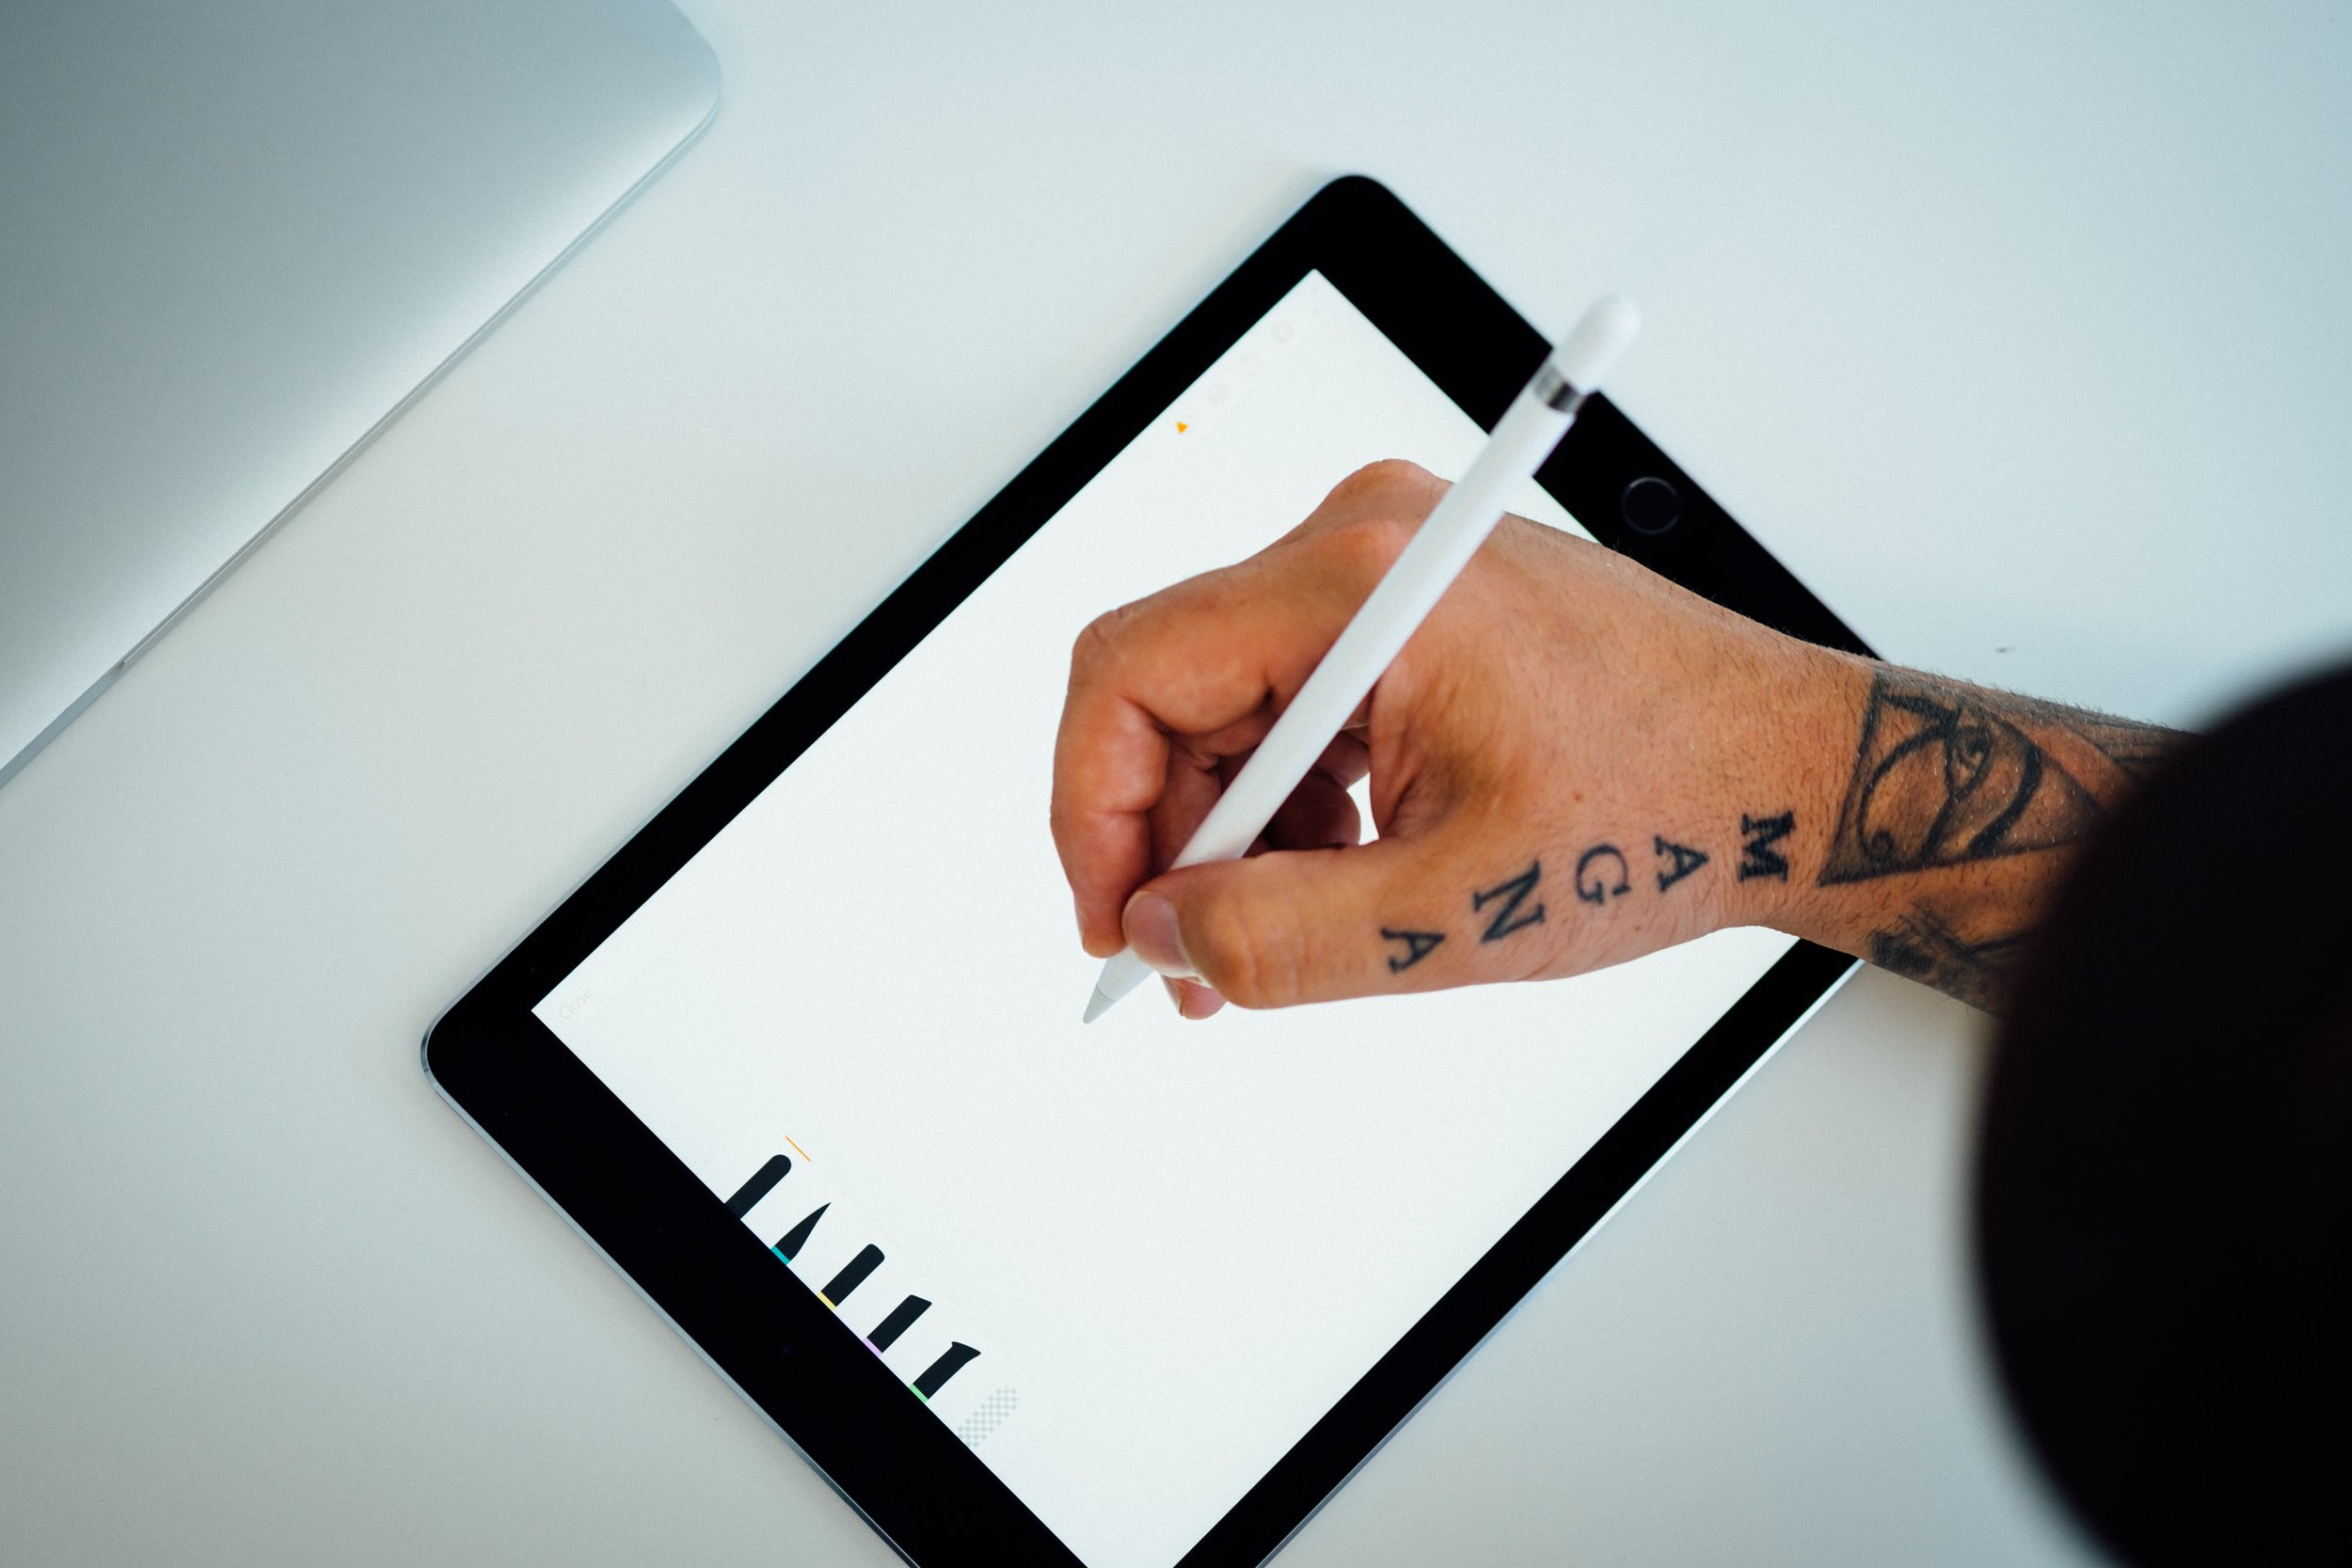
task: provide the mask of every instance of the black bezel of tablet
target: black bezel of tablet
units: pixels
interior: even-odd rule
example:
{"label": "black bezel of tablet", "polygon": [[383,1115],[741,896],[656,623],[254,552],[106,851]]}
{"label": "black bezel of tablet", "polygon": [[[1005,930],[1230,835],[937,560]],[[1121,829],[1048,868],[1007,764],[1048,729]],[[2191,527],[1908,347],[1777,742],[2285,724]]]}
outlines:
{"label": "black bezel of tablet", "polygon": [[[1318,270],[1460,406],[1489,427],[1547,351],[1546,341],[1380,184],[1360,177],[1327,184],[439,1020],[424,1040],[425,1069],[443,1094],[566,1214],[909,1560],[930,1568],[1008,1560],[1074,1564],[1079,1560],[794,1277],[530,1010],[1311,270]],[[1846,957],[1801,942],[1758,981],[1183,1558],[1183,1568],[1254,1564],[1274,1551],[1549,1270],[1851,966]],[[1595,396],[1538,479],[1599,540],[1727,607],[1810,641],[1864,653],[1863,643],[1602,397]]]}

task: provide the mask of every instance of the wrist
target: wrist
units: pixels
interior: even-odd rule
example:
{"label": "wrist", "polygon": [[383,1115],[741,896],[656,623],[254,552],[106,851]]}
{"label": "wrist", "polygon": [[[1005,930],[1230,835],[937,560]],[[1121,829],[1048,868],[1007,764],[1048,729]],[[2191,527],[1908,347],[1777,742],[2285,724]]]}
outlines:
{"label": "wrist", "polygon": [[1785,638],[1770,674],[1760,681],[1744,723],[1751,753],[1760,765],[1724,811],[1727,825],[1737,828],[1726,925],[1762,926],[1833,946],[1850,947],[1839,928],[1846,913],[1819,879],[1838,824],[1852,764],[1856,727],[1869,687],[1871,663],[1857,657]]}

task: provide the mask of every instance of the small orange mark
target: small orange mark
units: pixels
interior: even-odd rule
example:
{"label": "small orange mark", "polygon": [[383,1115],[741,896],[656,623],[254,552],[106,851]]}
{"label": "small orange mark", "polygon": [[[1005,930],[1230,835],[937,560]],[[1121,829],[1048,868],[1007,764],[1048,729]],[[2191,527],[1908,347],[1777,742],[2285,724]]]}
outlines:
{"label": "small orange mark", "polygon": [[1180,434],[1185,432],[1189,427],[1187,423],[1184,421],[1177,421],[1177,428]]}
{"label": "small orange mark", "polygon": [[787,1135],[786,1141],[793,1148],[796,1152],[800,1153],[803,1161],[813,1164],[813,1159]]}

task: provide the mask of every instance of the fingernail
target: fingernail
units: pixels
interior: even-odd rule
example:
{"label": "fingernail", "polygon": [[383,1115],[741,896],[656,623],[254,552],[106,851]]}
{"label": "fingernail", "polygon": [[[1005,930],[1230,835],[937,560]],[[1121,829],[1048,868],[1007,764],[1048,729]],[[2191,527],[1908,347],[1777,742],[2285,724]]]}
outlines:
{"label": "fingernail", "polygon": [[1195,977],[1196,972],[1184,956],[1178,926],[1177,912],[1170,899],[1145,890],[1135,895],[1125,906],[1121,922],[1129,944],[1146,964],[1162,974],[1186,978]]}
{"label": "fingernail", "polygon": [[1189,1021],[1202,1020],[1212,1016],[1224,1006],[1223,998],[1211,988],[1200,982],[1163,976],[1162,983],[1181,1018]]}
{"label": "fingernail", "polygon": [[1174,982],[1179,990],[1178,1009],[1182,1017],[1189,1021],[1203,1020],[1212,1016],[1224,1006],[1224,1000],[1215,990],[1202,983],[1188,982]]}

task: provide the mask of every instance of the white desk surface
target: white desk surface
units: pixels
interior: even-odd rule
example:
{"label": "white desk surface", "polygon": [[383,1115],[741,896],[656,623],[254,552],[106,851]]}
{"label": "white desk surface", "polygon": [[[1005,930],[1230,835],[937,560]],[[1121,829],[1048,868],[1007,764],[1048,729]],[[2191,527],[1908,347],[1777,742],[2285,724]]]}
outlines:
{"label": "white desk surface", "polygon": [[[2352,24],[2336,8],[2082,7],[1227,5],[825,8],[688,0],[725,65],[727,99],[708,136],[0,796],[0,1559],[12,1563],[874,1563],[888,1552],[424,1086],[415,1047],[435,1013],[1330,174],[1382,177],[1538,324],[1556,330],[1601,286],[1633,292],[1650,323],[1616,389],[1631,413],[1867,639],[1901,660],[2184,723],[2352,633]],[[2011,1448],[1975,1338],[1960,1222],[1982,1026],[1966,1009],[1872,974],[1836,1000],[1528,1303],[1290,1547],[1291,1563],[2065,1564],[2090,1560]]]}

